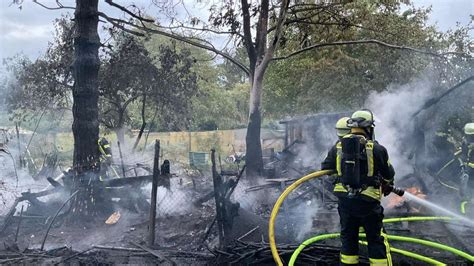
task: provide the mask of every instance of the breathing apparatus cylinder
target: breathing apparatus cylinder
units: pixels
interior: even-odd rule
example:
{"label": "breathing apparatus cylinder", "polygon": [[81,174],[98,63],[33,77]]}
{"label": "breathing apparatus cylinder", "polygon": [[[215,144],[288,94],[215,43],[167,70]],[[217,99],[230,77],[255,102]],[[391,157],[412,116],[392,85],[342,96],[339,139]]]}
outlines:
{"label": "breathing apparatus cylinder", "polygon": [[341,139],[342,149],[342,165],[341,169],[342,171],[342,175],[341,180],[343,185],[348,186],[353,189],[361,189],[360,175],[360,171],[361,145],[359,138],[356,136],[352,136],[350,137],[346,137]]}

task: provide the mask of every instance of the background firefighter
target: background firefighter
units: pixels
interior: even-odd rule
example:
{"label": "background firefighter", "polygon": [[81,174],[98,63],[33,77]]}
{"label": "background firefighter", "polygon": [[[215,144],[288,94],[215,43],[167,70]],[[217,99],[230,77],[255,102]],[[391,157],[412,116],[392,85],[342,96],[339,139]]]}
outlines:
{"label": "background firefighter", "polygon": [[98,148],[100,152],[100,167],[101,171],[100,173],[100,177],[99,177],[101,181],[108,178],[108,173],[107,175],[108,170],[112,167],[113,158],[112,157],[112,152],[111,147],[109,142],[105,137],[101,137],[98,141]]}
{"label": "background firefighter", "polygon": [[348,117],[342,117],[336,122],[336,126],[335,127],[338,138],[340,139],[351,132],[351,129],[348,127],[347,122],[351,119]]}
{"label": "background firefighter", "polygon": [[[438,182],[439,182],[446,187],[459,191],[460,201],[459,210],[462,214],[468,214],[472,208],[472,199],[474,187],[474,123],[466,123],[463,130],[464,136],[460,142],[449,141],[458,147],[452,158],[452,159],[445,164],[435,174],[438,178]],[[449,175],[457,178],[450,181],[455,181],[456,185],[452,186],[440,180],[440,175],[445,172],[449,172]]]}
{"label": "background firefighter", "polygon": [[392,265],[388,243],[383,236],[382,228],[383,208],[380,204],[381,197],[390,193],[395,173],[393,168],[390,164],[387,151],[384,147],[373,140],[374,130],[374,117],[371,111],[367,110],[355,111],[347,123],[351,129],[351,133],[344,136],[331,148],[322,164],[322,170],[336,170],[338,177],[334,190],[339,199],[338,205],[341,227],[341,240],[342,244],[340,256],[341,265],[349,265],[358,264],[359,260],[358,240],[359,228],[363,227],[367,236],[369,257],[371,265]]}
{"label": "background firefighter", "polygon": [[464,128],[464,133],[465,135],[463,141],[459,159],[460,159],[462,173],[461,176],[461,187],[460,191],[461,197],[461,204],[460,209],[461,213],[466,214],[468,209],[468,208],[472,208],[472,195],[474,188],[474,123],[467,123]]}

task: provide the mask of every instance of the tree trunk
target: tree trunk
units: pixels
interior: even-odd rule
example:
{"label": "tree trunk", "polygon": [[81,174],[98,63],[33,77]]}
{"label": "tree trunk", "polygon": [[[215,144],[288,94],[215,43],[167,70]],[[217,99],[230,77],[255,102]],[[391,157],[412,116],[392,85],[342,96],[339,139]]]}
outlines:
{"label": "tree trunk", "polygon": [[143,133],[145,129],[147,124],[146,121],[145,113],[146,103],[146,93],[144,93],[143,97],[141,114],[142,122],[142,124],[139,132],[133,147],[132,151],[134,152],[136,149],[139,143]]}
{"label": "tree trunk", "polygon": [[117,137],[117,139],[121,144],[125,145],[125,127],[124,129],[125,122],[125,118],[126,106],[122,106],[117,110],[118,114],[118,119],[116,127],[113,129]]}
{"label": "tree trunk", "polygon": [[97,213],[97,202],[94,196],[98,192],[90,184],[89,180],[95,180],[99,171],[99,153],[97,144],[99,133],[98,110],[98,80],[99,62],[98,51],[100,44],[97,28],[98,28],[98,0],[76,0],[76,7],[74,20],[76,24],[74,40],[74,56],[73,73],[74,77],[73,98],[73,123],[72,128],[74,139],[73,168],[75,170],[74,189],[79,191],[73,203],[73,212],[88,215]]}
{"label": "tree trunk", "polygon": [[75,81],[73,91],[73,124],[72,129],[74,137],[74,149],[73,164],[76,170],[80,173],[93,169],[98,161],[99,153],[97,143],[99,133],[98,110],[98,79],[99,63],[98,51],[100,44],[97,30],[98,22],[98,0],[77,0],[75,13],[76,33],[74,40],[74,67],[73,72]]}
{"label": "tree trunk", "polygon": [[263,72],[255,73],[254,80],[251,85],[250,97],[249,116],[249,120],[247,129],[246,140],[246,155],[245,159],[246,163],[246,176],[251,177],[257,177],[262,175],[263,171],[263,167],[262,150],[260,138],[261,132],[261,123],[262,119],[261,114],[261,98],[263,83]]}

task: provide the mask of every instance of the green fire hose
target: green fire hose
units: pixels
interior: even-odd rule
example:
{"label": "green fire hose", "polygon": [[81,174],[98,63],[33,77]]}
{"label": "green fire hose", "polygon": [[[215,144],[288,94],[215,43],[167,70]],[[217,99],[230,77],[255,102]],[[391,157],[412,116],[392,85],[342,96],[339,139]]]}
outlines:
{"label": "green fire hose", "polygon": [[[337,238],[341,235],[338,233],[334,233],[330,234],[326,234],[317,236],[309,239],[303,242],[294,252],[291,257],[289,264],[289,266],[293,266],[296,261],[297,257],[305,247],[319,241],[320,241]],[[392,247],[390,247],[390,251],[397,253],[399,253],[418,260],[421,261],[435,265],[447,265],[443,263],[428,257],[424,256],[404,250],[397,249]],[[362,244],[366,245],[368,243],[363,241],[358,241]]]}
{"label": "green fire hose", "polygon": [[[464,258],[474,263],[474,256],[469,254],[465,252],[449,246],[442,244],[426,240],[409,237],[392,235],[386,235],[389,240],[408,242],[415,243],[431,247],[445,251],[450,252],[454,254]],[[293,266],[298,256],[305,247],[313,243],[320,241],[339,237],[341,235],[338,233],[334,233],[330,234],[326,234],[317,236],[309,239],[305,241],[295,250],[290,259],[289,266]],[[416,254],[417,258],[425,262],[429,262],[426,259],[435,261],[433,259],[422,256],[423,255]],[[365,234],[359,234],[359,237],[365,237]],[[439,264],[434,263],[438,266]]]}
{"label": "green fire hose", "polygon": [[391,223],[407,221],[450,221],[454,219],[452,217],[442,216],[414,216],[412,217],[404,217],[392,218],[388,218],[383,220],[383,223]]}
{"label": "green fire hose", "polygon": [[[448,264],[446,264],[434,259],[415,253],[409,251],[396,248],[392,247],[390,247],[390,251],[394,253],[397,253],[414,259],[420,261],[428,263],[434,265],[442,265],[444,266]],[[360,244],[367,246],[368,244],[368,242],[364,241],[359,241]]]}

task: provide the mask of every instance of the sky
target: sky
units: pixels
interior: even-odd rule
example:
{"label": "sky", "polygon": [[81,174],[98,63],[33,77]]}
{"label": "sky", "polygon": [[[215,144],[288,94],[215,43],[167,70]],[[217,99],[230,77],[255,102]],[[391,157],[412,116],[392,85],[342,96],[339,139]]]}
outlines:
{"label": "sky", "polygon": [[[54,19],[60,17],[66,10],[47,10],[33,3],[32,0],[24,0],[20,10],[17,5],[11,5],[12,0],[0,0],[0,61],[5,58],[14,56],[15,54],[22,53],[33,59],[44,53],[49,41],[52,40],[54,31],[53,24]],[[428,6],[432,5],[432,12],[429,23],[437,25],[440,30],[445,31],[456,26],[456,23],[467,24],[470,19],[470,15],[474,13],[474,0],[412,0],[416,7]],[[101,0],[99,9],[110,15],[117,17],[124,17],[121,12],[107,5]],[[149,0],[128,1],[118,0],[117,2],[123,4],[134,2],[146,8],[150,8]],[[209,0],[202,0],[198,9],[201,13],[210,5]],[[66,6],[74,6],[74,0],[63,0],[62,3]],[[54,6],[54,0],[41,0],[42,3]]]}

